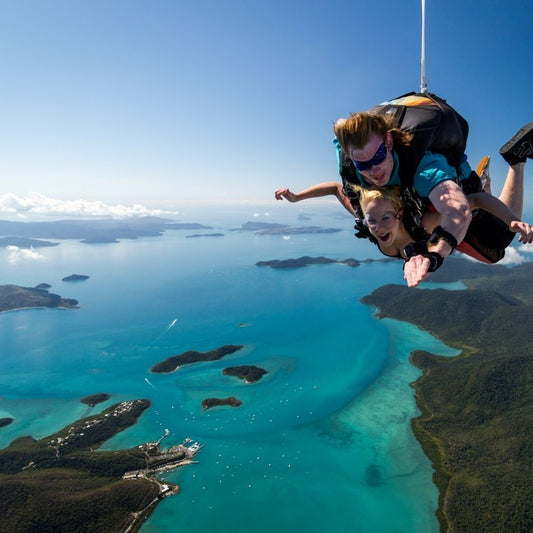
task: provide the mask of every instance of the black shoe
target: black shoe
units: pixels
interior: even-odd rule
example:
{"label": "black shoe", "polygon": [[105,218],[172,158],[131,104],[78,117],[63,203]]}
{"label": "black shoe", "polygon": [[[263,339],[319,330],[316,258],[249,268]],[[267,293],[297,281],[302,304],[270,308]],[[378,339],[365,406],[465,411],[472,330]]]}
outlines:
{"label": "black shoe", "polygon": [[513,138],[500,148],[499,152],[506,161],[511,165],[518,163],[525,162],[527,158],[533,158],[533,122],[530,122],[521,128]]}

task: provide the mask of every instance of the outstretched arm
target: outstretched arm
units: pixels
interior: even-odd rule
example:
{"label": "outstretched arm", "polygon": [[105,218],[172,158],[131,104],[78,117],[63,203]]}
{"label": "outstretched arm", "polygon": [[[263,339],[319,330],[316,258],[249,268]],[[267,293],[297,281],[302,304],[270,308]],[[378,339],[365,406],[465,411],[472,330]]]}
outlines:
{"label": "outstretched arm", "polygon": [[521,221],[502,201],[488,193],[481,192],[468,195],[467,198],[472,210],[480,208],[492,214],[507,224],[512,232],[519,233],[519,242],[526,243],[533,243],[533,228],[529,223]]}
{"label": "outstretched arm", "polygon": [[[429,198],[436,210],[440,215],[440,228],[460,243],[464,238],[472,217],[468,201],[459,186],[453,180],[446,180],[439,183],[429,194]],[[427,278],[432,271],[439,267],[443,259],[454,250],[446,239],[437,237],[436,241],[428,244],[429,255],[434,254],[433,260],[427,255],[416,255],[412,257],[404,264],[404,276],[409,287],[415,287]]]}
{"label": "outstretched arm", "polygon": [[347,196],[343,193],[341,184],[336,182],[325,182],[316,184],[298,193],[294,193],[287,188],[279,189],[275,191],[275,199],[280,200],[285,199],[292,203],[307,199],[332,195],[337,197],[339,201],[352,215],[356,216],[355,212]]}
{"label": "outstretched arm", "polygon": [[[519,241],[525,244],[529,243],[533,243],[533,227],[529,223],[521,221],[502,201],[486,192],[480,192],[467,195],[467,199],[471,210],[482,209],[494,215],[508,225],[511,231],[519,233]],[[409,260],[405,265],[404,272],[404,276],[409,286],[412,287],[416,286],[422,281],[428,277],[429,273],[428,269],[431,261],[422,255],[416,255]]]}

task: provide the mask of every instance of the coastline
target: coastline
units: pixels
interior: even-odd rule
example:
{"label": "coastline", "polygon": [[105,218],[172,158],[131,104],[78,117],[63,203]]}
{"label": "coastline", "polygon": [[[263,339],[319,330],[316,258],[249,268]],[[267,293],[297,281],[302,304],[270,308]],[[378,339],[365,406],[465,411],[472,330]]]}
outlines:
{"label": "coastline", "polygon": [[156,442],[148,442],[125,450],[99,451],[101,444],[138,422],[138,418],[152,405],[148,399],[137,399],[114,404],[98,414],[76,420],[57,432],[37,440],[30,436],[19,437],[0,452],[0,489],[9,496],[0,501],[0,510],[6,530],[38,530],[40,525],[57,530],[78,530],[81,524],[97,524],[100,531],[137,531],[161,500],[179,492],[179,485],[156,479],[157,474],[171,471],[181,466],[196,463],[193,459],[203,445],[188,439],[163,451],[160,444],[171,432],[167,429]]}
{"label": "coastline", "polygon": [[15,310],[38,308],[62,308],[66,309],[79,308],[79,302],[74,299],[63,298],[56,294],[50,293],[48,289],[42,288],[42,284],[35,287],[25,287],[17,285],[9,284],[7,285],[0,285],[0,312]]}
{"label": "coastline", "polygon": [[58,309],[62,310],[77,309],[81,306],[78,305],[70,307],[62,306],[56,306],[52,307],[44,305],[42,306],[20,307],[2,310],[0,310],[0,313],[7,313],[17,311],[29,310],[48,309]]}
{"label": "coastline", "polygon": [[533,370],[531,341],[513,317],[521,314],[526,321],[533,313],[531,302],[531,288],[527,283],[533,269],[533,263],[527,263],[488,278],[464,279],[467,291],[425,290],[392,285],[381,287],[361,300],[376,307],[378,318],[393,318],[411,323],[433,335],[448,345],[461,350],[460,354],[451,358],[438,356],[423,350],[414,350],[410,356],[410,362],[424,373],[412,384],[421,414],[411,420],[412,431],[434,468],[433,480],[439,491],[439,502],[436,514],[442,531],[454,530],[517,531],[528,522],[528,459],[522,453],[532,436],[526,413],[532,402],[531,384],[527,382],[528,368]]}

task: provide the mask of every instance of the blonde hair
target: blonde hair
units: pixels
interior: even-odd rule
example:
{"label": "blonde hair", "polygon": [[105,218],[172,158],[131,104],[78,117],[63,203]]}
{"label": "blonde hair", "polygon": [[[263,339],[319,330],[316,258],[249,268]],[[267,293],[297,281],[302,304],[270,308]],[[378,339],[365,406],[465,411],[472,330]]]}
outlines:
{"label": "blonde hair", "polygon": [[384,115],[377,115],[364,112],[350,114],[348,119],[340,119],[335,123],[333,128],[335,135],[339,142],[343,151],[347,153],[349,147],[363,148],[368,142],[373,132],[385,142],[387,133],[391,133],[394,142],[405,146],[409,145],[413,137],[411,133],[392,127],[392,117]]}
{"label": "blonde hair", "polygon": [[363,213],[366,213],[366,206],[372,201],[381,199],[390,201],[392,204],[395,212],[400,211],[403,207],[403,202],[400,193],[400,187],[376,188],[365,188],[354,184],[350,185],[359,198],[359,202]]}

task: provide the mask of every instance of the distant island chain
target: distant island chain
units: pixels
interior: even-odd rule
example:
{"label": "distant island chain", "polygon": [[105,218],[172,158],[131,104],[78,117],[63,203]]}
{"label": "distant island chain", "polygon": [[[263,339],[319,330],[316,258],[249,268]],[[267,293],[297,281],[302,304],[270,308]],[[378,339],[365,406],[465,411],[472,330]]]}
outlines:
{"label": "distant island chain", "polygon": [[[60,240],[75,239],[86,244],[111,244],[120,242],[120,239],[136,239],[144,237],[160,237],[168,231],[212,231],[214,227],[197,223],[189,223],[177,222],[171,219],[152,216],[127,219],[67,220],[48,222],[27,222],[0,220],[0,235],[5,236],[0,238],[0,247],[15,246],[21,248],[38,248],[60,246],[61,242],[54,242],[46,239],[55,239]],[[288,225],[262,222],[246,222],[239,227],[228,230],[253,232],[257,235],[285,235],[334,233],[342,230],[338,228],[324,228],[316,226],[307,226],[293,227]],[[187,234],[187,238],[224,237],[224,233],[218,232],[204,233]]]}

